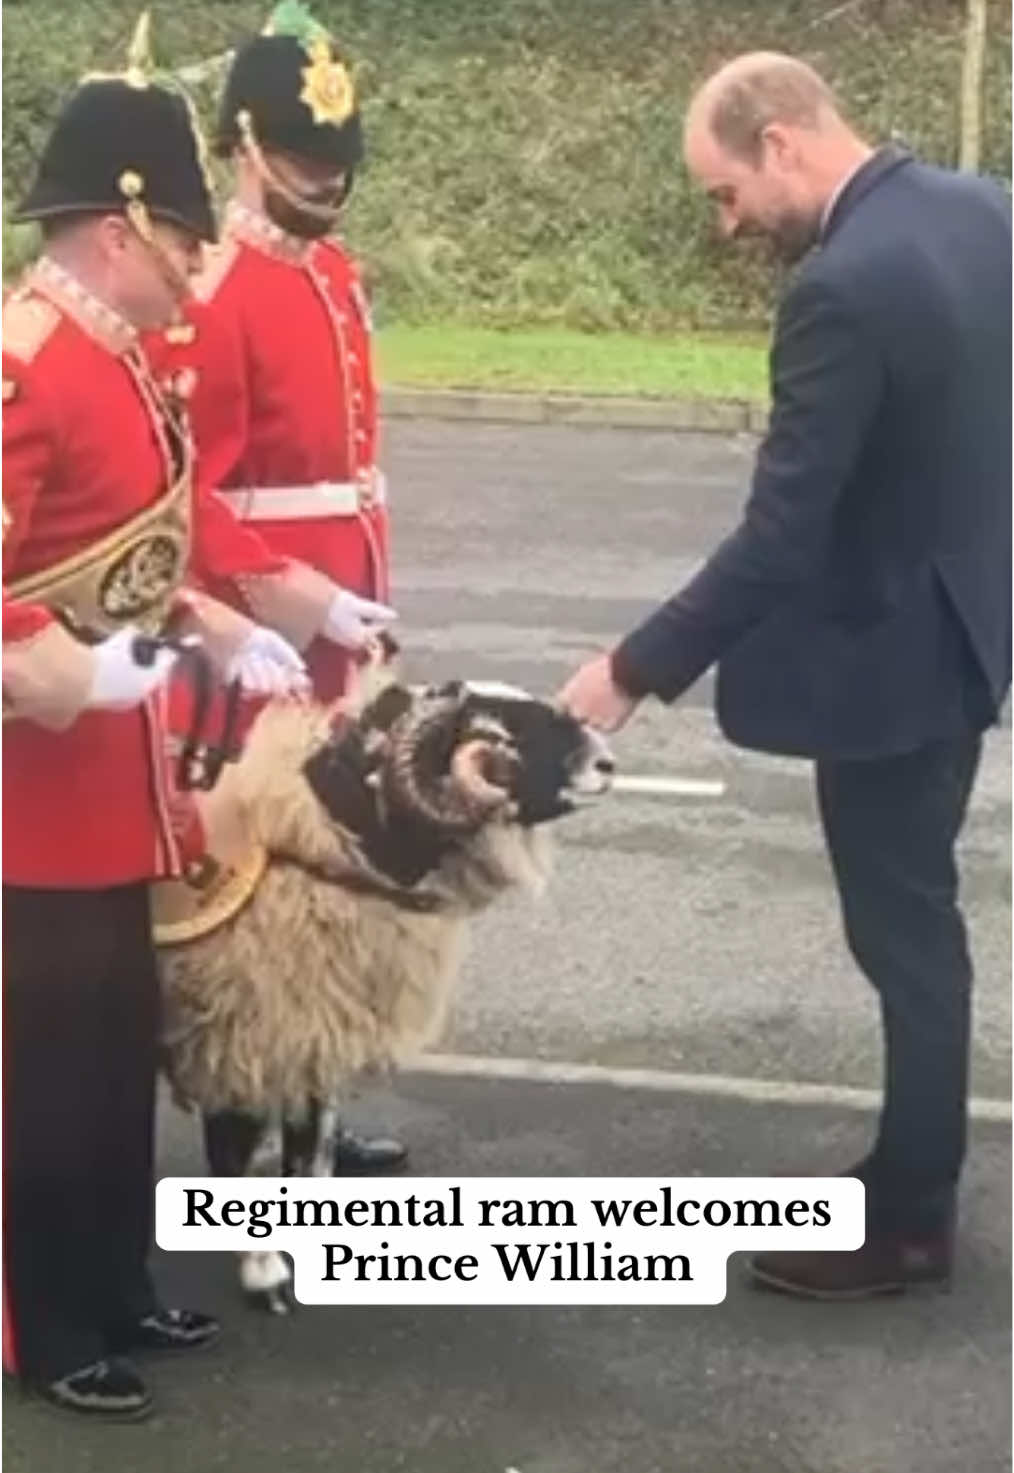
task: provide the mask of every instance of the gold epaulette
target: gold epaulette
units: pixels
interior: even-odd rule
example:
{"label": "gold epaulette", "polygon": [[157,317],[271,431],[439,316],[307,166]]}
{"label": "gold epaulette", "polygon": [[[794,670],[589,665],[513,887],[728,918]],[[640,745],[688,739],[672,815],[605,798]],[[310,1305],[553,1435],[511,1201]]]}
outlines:
{"label": "gold epaulette", "polygon": [[57,308],[39,296],[15,293],[4,302],[2,313],[2,348],[5,353],[26,364],[34,359],[59,323],[60,314]]}
{"label": "gold epaulette", "polygon": [[231,238],[227,238],[214,245],[205,247],[203,268],[193,282],[192,289],[195,296],[203,302],[208,302],[213,298],[239,255],[239,243]]}

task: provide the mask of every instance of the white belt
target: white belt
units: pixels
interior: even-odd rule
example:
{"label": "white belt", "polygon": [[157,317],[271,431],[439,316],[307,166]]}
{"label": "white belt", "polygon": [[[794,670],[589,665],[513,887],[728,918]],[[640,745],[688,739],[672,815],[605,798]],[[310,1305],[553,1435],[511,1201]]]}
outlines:
{"label": "white belt", "polygon": [[362,512],[386,503],[386,478],[380,471],[372,470],[359,482],[320,482],[306,485],[245,487],[231,490],[221,490],[217,493],[242,520],[294,520],[357,516]]}

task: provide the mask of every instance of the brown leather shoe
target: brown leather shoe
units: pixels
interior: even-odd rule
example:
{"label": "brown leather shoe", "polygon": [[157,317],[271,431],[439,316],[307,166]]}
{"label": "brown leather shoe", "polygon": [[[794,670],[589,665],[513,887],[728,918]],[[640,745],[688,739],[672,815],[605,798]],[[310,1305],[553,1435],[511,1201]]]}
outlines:
{"label": "brown leather shoe", "polygon": [[901,1293],[913,1288],[931,1287],[943,1290],[949,1287],[953,1264],[953,1242],[947,1233],[931,1238],[904,1238],[872,1234],[861,1248],[852,1252],[789,1252],[758,1254],[749,1260],[749,1272],[758,1286],[802,1298],[821,1300],[854,1300]]}

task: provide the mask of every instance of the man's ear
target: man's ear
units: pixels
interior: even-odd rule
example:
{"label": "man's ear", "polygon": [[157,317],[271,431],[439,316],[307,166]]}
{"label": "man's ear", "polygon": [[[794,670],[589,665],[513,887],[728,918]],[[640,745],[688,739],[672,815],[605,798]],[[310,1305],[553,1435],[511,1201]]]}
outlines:
{"label": "man's ear", "polygon": [[100,217],[97,227],[97,237],[103,254],[108,260],[119,261],[129,246],[132,227],[125,217],[114,213]]}
{"label": "man's ear", "polygon": [[791,164],[797,156],[798,152],[796,141],[791,132],[778,122],[771,122],[762,129],[760,136],[766,159],[774,163],[777,167],[784,168]]}

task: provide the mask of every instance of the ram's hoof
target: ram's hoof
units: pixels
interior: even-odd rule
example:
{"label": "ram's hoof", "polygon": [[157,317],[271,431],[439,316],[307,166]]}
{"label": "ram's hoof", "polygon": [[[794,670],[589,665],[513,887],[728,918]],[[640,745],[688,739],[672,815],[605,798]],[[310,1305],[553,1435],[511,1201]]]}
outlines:
{"label": "ram's hoof", "polygon": [[284,1284],[265,1290],[246,1291],[245,1297],[250,1307],[260,1312],[276,1316],[287,1316],[293,1314],[297,1305],[290,1284]]}
{"label": "ram's hoof", "polygon": [[252,1306],[274,1315],[287,1315],[292,1313],[296,1303],[292,1289],[293,1266],[288,1256],[270,1251],[245,1254],[241,1259],[239,1271],[240,1285],[247,1300]]}

